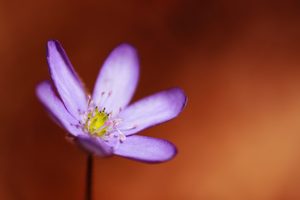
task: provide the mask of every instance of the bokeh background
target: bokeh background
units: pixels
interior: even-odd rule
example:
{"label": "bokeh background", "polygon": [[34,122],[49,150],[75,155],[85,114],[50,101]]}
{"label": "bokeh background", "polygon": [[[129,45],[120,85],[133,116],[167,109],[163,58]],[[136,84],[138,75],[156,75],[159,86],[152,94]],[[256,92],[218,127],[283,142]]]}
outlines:
{"label": "bokeh background", "polygon": [[46,43],[48,39],[57,38],[63,45],[75,68],[91,90],[102,63],[111,50],[120,43],[129,42],[139,50],[141,65],[141,78],[134,100],[171,86],[181,86],[190,98],[186,108],[179,117],[165,124],[151,128],[140,133],[170,140],[178,146],[179,154],[174,160],[164,164],[148,165],[117,157],[107,159],[95,158],[94,199],[111,200],[119,199],[146,200],[300,200],[300,3],[296,0],[277,1],[235,0],[209,0],[99,1],[61,1],[57,0],[33,1],[16,1],[0,0],[0,89],[1,93],[0,132],[0,199],[7,200],[80,200],[84,198],[86,154],[65,140],[65,132],[50,120],[35,96],[35,87],[38,82],[49,78],[46,60]]}

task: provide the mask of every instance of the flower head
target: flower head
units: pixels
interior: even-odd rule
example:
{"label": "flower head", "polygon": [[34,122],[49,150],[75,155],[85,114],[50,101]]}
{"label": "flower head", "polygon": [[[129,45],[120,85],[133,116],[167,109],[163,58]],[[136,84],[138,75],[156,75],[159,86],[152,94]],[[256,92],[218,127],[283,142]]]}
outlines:
{"label": "flower head", "polygon": [[176,147],[171,143],[165,140],[144,136],[134,135],[144,129],[171,119],[177,116],[182,110],[186,103],[186,97],[183,91],[178,88],[174,88],[157,93],[136,102],[128,106],[136,88],[139,74],[139,65],[137,55],[134,48],[126,44],[121,45],[114,49],[105,62],[97,78],[92,95],[87,93],[81,81],[72,66],[60,44],[56,41],[48,41],[48,53],[47,57],[52,81],[44,81],[37,86],[37,96],[49,112],[60,125],[69,132],[74,141],[86,150],[91,153],[102,156],[117,155],[146,162],[162,162],[170,159],[176,155]]}

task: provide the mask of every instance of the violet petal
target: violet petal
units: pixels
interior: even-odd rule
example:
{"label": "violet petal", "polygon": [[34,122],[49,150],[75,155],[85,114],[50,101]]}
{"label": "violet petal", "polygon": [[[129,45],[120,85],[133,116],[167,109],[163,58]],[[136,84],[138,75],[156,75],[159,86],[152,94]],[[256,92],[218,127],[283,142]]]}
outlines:
{"label": "violet petal", "polygon": [[39,99],[42,103],[47,109],[50,113],[58,122],[61,125],[71,134],[75,136],[77,136],[82,134],[84,133],[73,125],[78,124],[78,121],[67,111],[65,107],[61,101],[55,94],[51,86],[50,82],[46,81],[39,84],[36,89],[36,93]]}
{"label": "violet petal", "polygon": [[110,146],[106,145],[104,141],[101,138],[93,137],[85,135],[82,135],[78,137],[77,138],[76,142],[77,140],[78,145],[88,152],[93,154],[99,156],[103,157],[112,155],[112,149]]}
{"label": "violet petal", "polygon": [[186,103],[186,97],[184,93],[181,89],[177,88],[166,90],[147,97],[140,100],[132,104],[119,114],[118,118],[119,116],[123,120],[119,127],[119,128],[125,135],[129,135],[134,134],[148,127],[164,122],[173,118],[177,116],[181,112],[184,107]]}
{"label": "violet petal", "polygon": [[66,55],[65,52],[61,46],[57,41],[48,41],[48,53],[47,57],[51,76],[55,86],[60,96],[66,107],[71,114],[78,119],[80,119],[80,112],[86,111],[87,107],[87,97],[83,86]]}
{"label": "violet petal", "polygon": [[127,137],[125,141],[117,146],[115,150],[114,149],[114,154],[132,159],[151,163],[157,163],[169,160],[175,156],[177,152],[176,148],[173,144],[166,140],[143,136],[134,135],[134,136]]}
{"label": "violet petal", "polygon": [[139,71],[139,67],[137,55],[135,49],[129,45],[125,44],[122,44],[112,51],[112,52],[106,60],[99,74],[94,88],[93,97],[94,103],[101,108],[105,108],[107,112],[112,112],[112,115],[115,115],[129,103],[134,93],[138,81]]}

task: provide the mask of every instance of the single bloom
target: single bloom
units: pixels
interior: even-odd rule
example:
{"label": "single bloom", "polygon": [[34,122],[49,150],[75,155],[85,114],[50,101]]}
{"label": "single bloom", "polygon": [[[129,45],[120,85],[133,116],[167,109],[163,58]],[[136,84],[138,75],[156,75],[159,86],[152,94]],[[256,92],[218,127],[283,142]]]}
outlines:
{"label": "single bloom", "polygon": [[173,158],[176,154],[176,147],[168,141],[151,137],[134,135],[144,129],[171,119],[177,116],[185,106],[187,98],[182,90],[178,88],[174,88],[160,92],[142,99],[130,105],[128,105],[133,95],[137,85],[139,74],[139,64],[136,51],[133,47],[127,44],[123,44],[114,49],[105,62],[97,78],[92,96],[86,91],[83,84],[76,73],[59,42],[53,40],[48,42],[47,48],[48,48],[47,58],[52,81],[44,81],[37,86],[36,92],[39,99],[57,123],[67,130],[75,142],[90,153],[101,156],[117,155],[145,162],[162,162]]}

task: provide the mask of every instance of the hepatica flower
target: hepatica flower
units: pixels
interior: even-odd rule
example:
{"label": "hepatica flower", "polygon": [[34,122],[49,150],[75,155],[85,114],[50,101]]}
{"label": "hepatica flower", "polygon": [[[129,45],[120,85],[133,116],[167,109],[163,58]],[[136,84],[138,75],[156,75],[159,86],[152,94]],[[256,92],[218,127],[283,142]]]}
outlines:
{"label": "hepatica flower", "polygon": [[129,45],[123,44],[114,49],[105,62],[100,72],[96,81],[93,93],[90,95],[85,89],[83,84],[74,70],[63,49],[57,41],[49,41],[47,58],[52,81],[44,81],[37,86],[37,95],[39,99],[53,117],[63,128],[67,130],[76,143],[92,154],[103,156],[116,155],[125,157],[136,160],[147,162],[162,162],[170,159],[176,155],[176,148],[173,144],[166,140],[143,136],[135,135],[140,131],[151,126],[167,121],[177,116],[182,110],[186,103],[186,97],[183,91],[178,88],[174,88],[160,92],[140,100],[130,105],[128,105],[133,95],[137,85],[139,74],[139,65],[137,55],[135,49]]}

